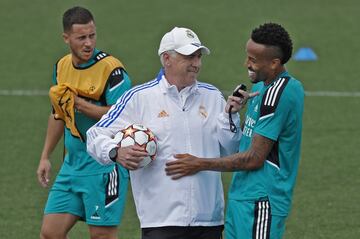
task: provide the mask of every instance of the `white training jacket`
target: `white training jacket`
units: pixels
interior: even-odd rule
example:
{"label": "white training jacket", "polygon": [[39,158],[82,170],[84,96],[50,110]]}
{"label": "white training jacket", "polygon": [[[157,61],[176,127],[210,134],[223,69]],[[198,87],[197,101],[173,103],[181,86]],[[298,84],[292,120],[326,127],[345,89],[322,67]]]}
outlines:
{"label": "white training jacket", "polygon": [[[188,153],[199,157],[212,158],[237,152],[239,144],[241,133],[232,133],[229,129],[229,120],[225,110],[226,103],[220,91],[212,85],[198,82],[191,86],[184,89],[179,93],[175,86],[170,86],[164,76],[160,73],[157,79],[133,88],[125,93],[100,121],[87,131],[87,146],[89,154],[102,164],[114,163],[109,159],[108,153],[118,143],[111,139],[116,132],[133,123],[139,123],[149,128],[157,136],[158,148],[156,159],[146,167],[130,172],[132,190],[138,216],[142,228],[169,226],[214,226],[224,224],[224,199],[220,172],[203,171],[191,176],[187,176],[175,181],[165,174],[165,163],[174,159],[173,155],[179,153]],[[238,114],[233,114],[235,124],[239,127],[240,120]]]}

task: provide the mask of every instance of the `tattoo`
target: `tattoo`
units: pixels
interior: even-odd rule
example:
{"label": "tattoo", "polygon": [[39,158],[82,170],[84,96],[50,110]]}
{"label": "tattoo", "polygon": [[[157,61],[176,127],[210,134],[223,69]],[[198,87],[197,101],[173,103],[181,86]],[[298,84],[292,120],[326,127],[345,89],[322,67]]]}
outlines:
{"label": "tattoo", "polygon": [[235,155],[239,157],[233,157],[232,161],[230,167],[231,165],[231,171],[239,170],[243,170],[247,168],[251,159],[256,155],[255,152],[249,151],[247,151],[242,154]]}
{"label": "tattoo", "polygon": [[222,158],[212,161],[211,170],[222,171],[228,171],[249,170],[254,170],[260,168],[262,166],[270,152],[275,142],[265,137],[259,135],[255,135],[252,140],[252,143],[250,149],[242,153],[239,153]]}

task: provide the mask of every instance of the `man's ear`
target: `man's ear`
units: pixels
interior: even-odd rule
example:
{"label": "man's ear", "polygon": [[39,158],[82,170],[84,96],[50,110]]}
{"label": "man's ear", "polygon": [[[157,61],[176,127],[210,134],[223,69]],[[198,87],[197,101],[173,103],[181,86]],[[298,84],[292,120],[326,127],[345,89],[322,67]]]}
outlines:
{"label": "man's ear", "polygon": [[165,52],[164,54],[163,52],[163,57],[165,67],[166,66],[170,66],[170,59],[171,57],[169,53]]}
{"label": "man's ear", "polygon": [[274,70],[281,66],[281,59],[277,58],[275,58],[271,60],[271,69]]}
{"label": "man's ear", "polygon": [[69,34],[68,34],[64,32],[62,35],[63,39],[66,44],[69,44]]}

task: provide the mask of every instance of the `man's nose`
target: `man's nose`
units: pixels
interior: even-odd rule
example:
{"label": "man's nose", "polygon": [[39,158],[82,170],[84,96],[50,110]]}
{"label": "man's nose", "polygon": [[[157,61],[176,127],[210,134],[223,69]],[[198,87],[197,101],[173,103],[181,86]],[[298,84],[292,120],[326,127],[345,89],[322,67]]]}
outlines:
{"label": "man's nose", "polygon": [[92,41],[88,36],[85,40],[85,45],[87,46],[91,46],[92,42]]}
{"label": "man's nose", "polygon": [[244,64],[245,67],[248,68],[250,67],[249,60],[247,59],[245,59]]}
{"label": "man's nose", "polygon": [[202,57],[197,57],[199,56],[195,57],[194,58],[192,62],[193,66],[200,67],[202,63],[201,58]]}

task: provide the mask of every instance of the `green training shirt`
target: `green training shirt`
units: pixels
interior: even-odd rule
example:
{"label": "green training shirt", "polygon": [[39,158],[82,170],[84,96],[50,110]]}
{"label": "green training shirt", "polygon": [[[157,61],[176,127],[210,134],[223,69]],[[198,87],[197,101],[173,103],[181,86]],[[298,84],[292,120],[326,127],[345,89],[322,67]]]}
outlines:
{"label": "green training shirt", "polygon": [[[83,82],[79,85],[79,81],[86,81],[90,82],[95,81],[103,81],[104,85],[103,91],[99,99],[84,98],[94,104],[102,106],[113,105],[122,94],[127,90],[131,88],[131,80],[119,61],[108,54],[95,49],[93,57],[86,63],[76,67],[71,64],[66,64],[67,68],[61,69],[61,60],[69,56],[66,56],[56,63],[53,76],[53,83],[58,84],[60,79],[59,76],[64,75],[59,72],[62,70],[67,71],[71,71],[70,73],[66,72],[65,76],[72,79],[71,80],[65,79],[66,82],[70,82],[75,88],[81,85],[87,86],[91,85]],[[59,174],[78,175],[90,175],[110,172],[113,168],[112,164],[104,166],[100,164],[87,153],[86,144],[86,132],[91,126],[95,124],[98,120],[90,118],[84,114],[75,110],[75,124],[81,135],[85,140],[83,141],[79,138],[72,135],[69,129],[65,127],[64,140],[65,152],[64,161]],[[94,67],[100,68],[96,72],[90,71]],[[98,67],[101,63],[102,67]],[[60,82],[64,82],[63,78]]]}
{"label": "green training shirt", "polygon": [[302,119],[304,103],[304,92],[302,84],[286,72],[282,72],[276,80],[267,86],[262,81],[253,85],[252,92],[258,91],[260,94],[252,99],[248,102],[243,131],[243,135],[240,142],[239,151],[244,152],[250,148],[253,135],[256,134],[269,138],[275,142],[272,150],[261,168],[251,171],[238,171],[233,174],[232,181],[229,192],[229,199],[240,200],[257,200],[261,198],[267,197],[270,202],[272,214],[286,216],[290,210],[293,190],[295,183],[299,164],[302,127]]}

